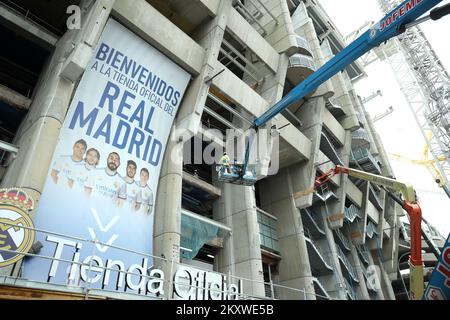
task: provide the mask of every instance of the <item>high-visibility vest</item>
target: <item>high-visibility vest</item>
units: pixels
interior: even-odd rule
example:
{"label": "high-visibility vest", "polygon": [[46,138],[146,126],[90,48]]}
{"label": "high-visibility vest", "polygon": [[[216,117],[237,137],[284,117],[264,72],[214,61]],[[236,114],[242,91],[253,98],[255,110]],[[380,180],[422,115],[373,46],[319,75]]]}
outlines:
{"label": "high-visibility vest", "polygon": [[220,163],[223,165],[229,166],[230,164],[230,159],[228,155],[223,155],[220,160]]}

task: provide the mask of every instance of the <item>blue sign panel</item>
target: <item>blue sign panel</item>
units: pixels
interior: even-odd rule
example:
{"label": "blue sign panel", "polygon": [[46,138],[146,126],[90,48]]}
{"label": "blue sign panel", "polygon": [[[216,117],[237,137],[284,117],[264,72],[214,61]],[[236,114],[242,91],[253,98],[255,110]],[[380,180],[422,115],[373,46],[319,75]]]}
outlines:
{"label": "blue sign panel", "polygon": [[436,267],[433,272],[427,288],[423,296],[423,300],[450,300],[450,234],[445,244],[442,251],[440,258]]}

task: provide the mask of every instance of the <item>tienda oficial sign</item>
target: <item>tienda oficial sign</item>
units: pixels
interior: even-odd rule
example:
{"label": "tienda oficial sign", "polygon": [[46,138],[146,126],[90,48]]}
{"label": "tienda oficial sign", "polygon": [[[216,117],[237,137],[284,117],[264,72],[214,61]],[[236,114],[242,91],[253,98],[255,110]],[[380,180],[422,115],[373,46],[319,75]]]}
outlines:
{"label": "tienda oficial sign", "polygon": [[54,244],[53,254],[47,275],[50,280],[60,273],[66,273],[67,269],[64,265],[68,262],[61,262],[63,256],[69,255],[73,257],[69,265],[67,276],[68,280],[67,284],[72,287],[82,283],[103,288],[113,288],[119,292],[137,292],[141,295],[164,297],[167,293],[164,288],[164,283],[171,282],[173,290],[172,298],[178,300],[238,300],[243,294],[243,288],[242,279],[233,284],[227,276],[216,272],[200,270],[190,266],[177,264],[173,269],[174,274],[166,275],[163,270],[156,268],[149,263],[149,258],[141,256],[140,263],[127,264],[123,261],[103,258],[98,255],[90,255],[81,260],[80,251],[86,243],[53,235],[46,235],[46,242]]}

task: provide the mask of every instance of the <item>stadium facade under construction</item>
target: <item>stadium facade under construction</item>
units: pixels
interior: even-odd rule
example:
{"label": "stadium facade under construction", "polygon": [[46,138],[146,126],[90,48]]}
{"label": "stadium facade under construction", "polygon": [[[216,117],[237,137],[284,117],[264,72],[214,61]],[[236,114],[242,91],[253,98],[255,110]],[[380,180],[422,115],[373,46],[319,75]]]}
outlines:
{"label": "stadium facade under construction", "polygon": [[[217,181],[216,165],[195,160],[210,147],[224,148],[226,141],[210,135],[212,131],[224,134],[230,129],[247,129],[253,120],[282,98],[294,87],[346,46],[343,37],[317,0],[132,0],[84,0],[78,1],[0,0],[0,34],[7,45],[0,48],[0,137],[2,154],[0,172],[2,188],[19,187],[33,198],[38,209],[62,126],[77,91],[84,89],[79,83],[97,51],[103,31],[111,19],[134,35],[138,40],[153,47],[188,76],[188,83],[175,116],[171,133],[161,159],[161,169],[154,196],[152,250],[153,266],[135,268],[144,277],[161,279],[160,291],[149,285],[145,291],[126,277],[125,285],[117,271],[95,259],[81,267],[81,280],[69,274],[68,282],[54,281],[55,273],[65,271],[34,245],[22,260],[0,268],[0,298],[141,299],[221,299],[378,300],[404,298],[397,292],[406,290],[399,282],[408,246],[408,237],[400,218],[405,215],[401,207],[380,186],[339,174],[314,191],[315,178],[339,165],[390,177],[395,176],[373,122],[352,84],[366,76],[362,65],[357,61],[326,82],[306,98],[294,104],[271,121],[278,130],[278,173],[260,179],[253,187]],[[48,260],[55,272],[42,281],[27,276],[27,262],[31,259]],[[41,224],[34,231],[77,241],[99,243],[95,237],[82,239]],[[81,27],[68,30],[67,9],[71,4],[81,8]],[[88,276],[89,272],[103,274],[103,284],[108,283],[106,275],[119,278],[115,290],[95,285],[100,277]],[[0,267],[9,251],[0,245]],[[31,218],[45,217],[46,211],[31,211]],[[66,207],[59,207],[60,214],[64,216]],[[432,235],[442,238],[430,227]]]}

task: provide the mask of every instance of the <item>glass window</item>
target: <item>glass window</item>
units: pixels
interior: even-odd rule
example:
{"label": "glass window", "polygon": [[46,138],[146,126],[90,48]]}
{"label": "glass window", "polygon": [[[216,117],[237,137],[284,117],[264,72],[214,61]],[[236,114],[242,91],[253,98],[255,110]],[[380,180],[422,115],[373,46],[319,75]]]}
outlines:
{"label": "glass window", "polygon": [[277,225],[277,221],[266,215],[258,212],[258,220],[260,231],[261,245],[270,250],[278,252],[279,251],[278,242]]}

